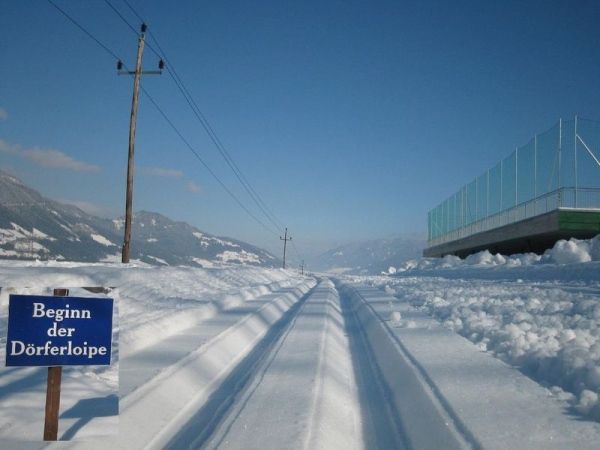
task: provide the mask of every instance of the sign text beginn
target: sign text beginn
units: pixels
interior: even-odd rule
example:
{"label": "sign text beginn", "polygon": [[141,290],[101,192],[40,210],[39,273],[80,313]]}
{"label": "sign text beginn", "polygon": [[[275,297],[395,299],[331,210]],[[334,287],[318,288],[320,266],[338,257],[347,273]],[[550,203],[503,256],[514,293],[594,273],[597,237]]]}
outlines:
{"label": "sign text beginn", "polygon": [[103,298],[11,295],[9,299],[9,317],[6,354],[6,366],[51,366],[74,365],[109,365],[111,356],[112,319],[113,299]]}

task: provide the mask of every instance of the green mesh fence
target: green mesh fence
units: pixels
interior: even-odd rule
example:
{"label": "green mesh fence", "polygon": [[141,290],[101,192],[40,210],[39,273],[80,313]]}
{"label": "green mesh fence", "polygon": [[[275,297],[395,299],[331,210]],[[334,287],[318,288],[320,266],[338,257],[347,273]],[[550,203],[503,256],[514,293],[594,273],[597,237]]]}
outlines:
{"label": "green mesh fence", "polygon": [[561,120],[548,130],[537,135],[526,144],[513,152],[494,166],[467,184],[428,213],[428,234],[429,246],[437,245],[548,212],[558,208],[600,209],[600,122],[577,117],[573,120],[565,121]]}

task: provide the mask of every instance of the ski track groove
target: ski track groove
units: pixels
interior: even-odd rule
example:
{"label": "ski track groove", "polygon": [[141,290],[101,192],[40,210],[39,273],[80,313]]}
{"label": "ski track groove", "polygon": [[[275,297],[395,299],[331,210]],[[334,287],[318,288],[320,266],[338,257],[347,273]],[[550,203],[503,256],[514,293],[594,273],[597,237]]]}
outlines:
{"label": "ski track groove", "polygon": [[[235,367],[230,375],[210,398],[171,439],[165,448],[226,448],[240,443],[233,428],[247,425],[239,423],[249,404],[261,388],[265,386],[265,379],[310,300],[319,288],[319,284],[312,289],[278,322],[244,360]],[[337,287],[333,290],[338,297],[344,332],[348,337],[346,352],[351,361],[351,369],[354,374],[353,387],[360,404],[361,441],[357,445],[367,448],[395,448],[407,450],[420,447],[412,442],[401,414],[392,399],[394,395],[383,374],[373,350],[373,344],[356,312],[357,308]],[[424,402],[431,404],[437,421],[444,429],[443,434],[450,433],[456,440],[455,447],[480,449],[481,445],[463,424],[423,369],[415,359],[389,330],[387,325],[363,297],[359,295],[363,303],[382,324],[400,357],[413,373],[425,392]],[[319,352],[308,414],[308,426],[302,439],[301,449],[320,448],[317,435],[317,428],[323,419],[318,413],[323,394],[326,341],[331,330],[330,317],[324,314],[325,325],[314,338],[319,340]]]}
{"label": "ski track groove", "polygon": [[[360,297],[364,305],[379,319],[387,334],[393,341],[400,351],[401,357],[405,359],[413,368],[423,384],[428,390],[436,401],[439,409],[442,413],[442,418],[445,414],[447,418],[446,424],[454,429],[456,433],[463,438],[467,446],[475,450],[482,450],[482,447],[476,438],[462,422],[458,415],[455,413],[450,404],[439,390],[424,368],[420,365],[418,361],[406,348],[397,336],[389,329],[389,325],[386,322],[360,293],[353,288],[350,288]],[[399,415],[396,411],[392,416],[396,417]],[[377,365],[376,360],[372,363]]]}
{"label": "ski track groove", "polygon": [[[326,424],[331,417],[331,402],[338,398],[336,388],[347,389],[348,398],[342,397],[343,406],[350,420],[346,422],[342,421],[342,426],[349,427],[353,436],[360,435],[358,403],[358,395],[352,372],[353,366],[349,348],[345,347],[341,361],[337,360],[340,365],[348,364],[350,373],[335,385],[333,391],[324,391],[332,366],[326,359],[329,352],[341,349],[335,345],[334,331],[339,327],[343,336],[347,330],[342,314],[339,296],[333,284],[328,280],[317,285],[289,312],[290,318],[284,319],[283,330],[268,339],[268,345],[256,354],[249,363],[235,369],[244,375],[232,374],[233,382],[224,384],[221,389],[227,391],[221,398],[215,397],[213,405],[204,405],[188,423],[185,429],[168,444],[167,448],[224,448],[240,446],[240,440],[239,427],[247,425],[239,423],[249,413],[248,406],[256,400],[260,403],[266,393],[272,392],[272,387],[266,384],[265,377],[273,380],[270,371],[276,362],[281,367],[280,355],[287,361],[290,357],[289,350],[297,347],[316,324],[321,327],[319,333],[313,336],[319,348],[314,370],[303,374],[303,379],[308,385],[303,387],[310,390],[310,399],[305,396],[300,410],[289,403],[274,404],[273,408],[283,415],[292,412],[299,415],[297,421],[307,427],[294,425],[284,430],[294,435],[301,434],[300,441],[287,434],[283,438],[291,447],[304,449],[317,448],[329,448],[321,441],[331,439],[329,434],[323,435],[322,426],[335,433],[340,422],[334,423],[333,431]],[[205,413],[213,414],[209,422],[202,422],[201,417]],[[353,442],[352,448],[362,448],[362,438]],[[194,438],[187,437],[193,430],[203,430]],[[336,310],[339,315],[340,324],[336,326]],[[297,321],[302,318],[302,327]],[[289,342],[293,332],[294,340]],[[311,305],[310,311],[304,311]]]}
{"label": "ski track groove", "polygon": [[[220,389],[232,386],[232,389],[219,400],[220,392],[215,392],[208,401],[180,431],[186,433],[192,425],[196,429],[198,417],[206,413],[211,417],[200,433],[187,444],[183,441],[187,440],[187,435],[174,436],[164,449],[174,449],[183,447],[188,448],[204,448],[219,426],[228,419],[228,415],[236,400],[243,395],[248,384],[252,382],[255,370],[263,361],[268,361],[266,368],[262,372],[257,382],[244,402],[248,401],[252,393],[261,383],[268,368],[275,358],[298,317],[298,310],[302,309],[315,287],[308,291],[269,331],[255,347],[249,355],[234,368],[231,375],[221,383]],[[216,399],[215,405],[210,405],[211,399]],[[217,444],[209,448],[216,448],[220,446],[221,442]],[[233,420],[226,426],[230,427]],[[269,336],[269,332],[275,335]]]}
{"label": "ski track groove", "polygon": [[[412,439],[420,433],[422,437],[426,432],[409,428],[412,420],[407,413],[407,405],[421,404],[429,414],[427,423],[434,424],[429,434],[448,437],[448,447],[481,450],[483,447],[477,436],[485,441],[481,434],[475,435],[461,418],[461,409],[454,410],[450,401],[445,397],[425,368],[402,340],[392,329],[388,319],[368,292],[336,279],[335,287],[329,288],[336,294],[342,330],[347,338],[344,343],[345,355],[351,360],[352,382],[359,406],[359,414],[355,416],[362,432],[357,446],[368,449],[389,448],[405,450],[422,447],[427,440]],[[144,448],[164,448],[172,450],[183,448],[228,448],[230,432],[238,439],[233,445],[240,442],[236,429],[243,425],[240,420],[248,405],[262,388],[268,385],[266,378],[279,356],[285,353],[286,359],[294,355],[282,350],[309,304],[313,307],[305,314],[319,317],[319,333],[313,333],[314,340],[319,342],[316,365],[309,404],[305,409],[307,426],[302,429],[304,435],[297,442],[303,450],[323,447],[321,427],[333,413],[323,406],[327,383],[326,379],[330,355],[328,339],[334,339],[338,326],[331,308],[338,308],[326,296],[322,310],[313,310],[315,304],[310,303],[311,297],[319,294],[319,287],[328,279],[324,278],[297,298],[282,315],[268,326],[262,337],[247,346],[247,353],[232,364],[211,382],[215,387],[203,402],[186,406],[162,429],[147,442]],[[240,311],[240,318],[217,333],[202,341],[174,364],[165,367],[130,392],[136,395],[124,397],[133,401],[169,377],[170,373],[186,362],[235,331],[241,323],[275,303],[274,298],[293,288],[277,286],[274,282],[268,294],[258,295],[255,299],[264,298],[265,303],[250,313]],[[546,290],[559,290],[593,296],[600,292],[595,286],[586,286],[490,280],[478,280],[481,285],[500,284],[515,290],[522,286]],[[420,397],[398,401],[398,388],[390,378],[390,367],[397,367],[385,360],[377,347],[382,341],[382,337],[389,341],[387,358],[399,360],[404,370],[396,376],[409,386],[419,385],[415,390]],[[382,329],[374,337],[371,321]],[[314,325],[311,321],[303,323],[304,333]],[[466,280],[454,279],[452,283],[460,286]],[[299,338],[295,343],[307,342]],[[297,435],[298,429],[292,429]],[[410,289],[410,282],[405,288]]]}
{"label": "ski track groove", "polygon": [[317,371],[316,384],[311,406],[311,417],[309,429],[305,439],[303,448],[306,450],[310,450],[310,445],[313,439],[314,433],[314,429],[316,426],[316,418],[318,407],[318,399],[322,389],[323,381],[320,375],[323,373],[325,346],[327,332],[329,328],[327,324],[321,329],[320,338],[319,355],[318,360]]}
{"label": "ski track groove", "polygon": [[[449,449],[451,441],[453,446],[478,450],[482,448],[479,442],[462,422],[424,369],[406,348],[395,334],[391,331],[387,322],[361,294],[357,289],[350,285],[338,283],[343,291],[350,291],[359,298],[361,304],[351,309],[357,318],[357,312],[360,307],[367,308],[377,321],[379,326],[383,327],[386,336],[396,348],[401,361],[406,365],[424,392],[422,401],[430,405],[437,413],[437,418],[446,426],[445,430],[440,426],[439,432],[447,433],[450,440],[447,444]],[[371,356],[371,365],[376,371],[385,395],[386,403],[389,409],[390,418],[402,438],[401,442],[407,449],[422,448],[423,442],[417,443],[411,442],[415,435],[410,433],[402,419],[406,411],[400,411],[391,399],[394,395],[393,388],[387,384],[385,376],[374,354],[373,343],[369,340],[365,330],[364,325],[360,324],[360,331],[364,336],[367,349]],[[435,430],[431,430],[431,434],[435,434]],[[401,409],[406,407],[401,404]]]}
{"label": "ski track groove", "polygon": [[[372,348],[364,330],[349,299],[342,295],[341,302],[346,323],[346,330],[350,338],[350,346],[359,394],[366,397],[363,401],[368,403],[361,408],[366,409],[367,417],[363,417],[363,431],[367,448],[371,448],[371,442],[376,443],[376,448],[384,448],[411,449],[403,423],[399,419],[399,414],[390,399],[389,387],[386,386],[380,368],[375,359]],[[385,417],[381,420],[377,420],[376,416],[377,410],[376,403],[382,403],[386,411]],[[375,389],[375,396],[371,395],[367,388],[370,382],[370,387]],[[366,365],[360,359],[366,360]]]}

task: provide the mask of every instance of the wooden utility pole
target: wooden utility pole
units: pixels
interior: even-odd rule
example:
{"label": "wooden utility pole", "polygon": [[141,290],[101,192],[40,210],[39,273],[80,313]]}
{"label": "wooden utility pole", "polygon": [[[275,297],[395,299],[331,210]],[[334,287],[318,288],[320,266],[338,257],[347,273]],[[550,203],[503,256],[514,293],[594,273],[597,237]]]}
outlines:
{"label": "wooden utility pole", "polygon": [[[62,371],[62,366],[55,366],[53,367],[48,367],[46,400],[45,411],[45,418],[43,439],[46,441],[56,441],[58,437],[58,425],[60,402]],[[65,297],[69,295],[68,289],[54,289],[53,294],[55,296]]]}
{"label": "wooden utility pole", "polygon": [[283,260],[283,269],[285,269],[286,265],[286,251],[287,241],[291,241],[292,239],[291,235],[288,239],[287,232],[287,226],[285,229],[285,233],[284,237],[281,237],[280,235],[280,240],[282,240],[284,241]]}
{"label": "wooden utility pole", "polygon": [[134,151],[139,90],[140,78],[142,74],[161,74],[164,63],[161,58],[159,64],[159,71],[142,71],[142,59],[145,40],[146,24],[141,24],[141,32],[138,41],[138,46],[135,71],[122,71],[123,62],[118,61],[117,67],[119,75],[123,74],[134,75],[132,103],[130,119],[128,159],[127,174],[126,199],[124,242],[122,250],[122,263],[128,263],[130,259],[130,243],[131,239],[133,190],[134,164]]}

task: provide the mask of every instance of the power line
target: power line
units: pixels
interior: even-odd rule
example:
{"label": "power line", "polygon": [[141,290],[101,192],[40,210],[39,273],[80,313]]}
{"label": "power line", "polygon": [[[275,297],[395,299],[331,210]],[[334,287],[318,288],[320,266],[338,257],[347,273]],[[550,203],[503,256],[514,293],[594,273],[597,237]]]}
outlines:
{"label": "power line", "polygon": [[[136,29],[124,16],[109,0],[104,0],[105,2],[110,8],[125,24],[137,37],[138,32]],[[151,51],[159,58],[161,58],[161,56],[153,46],[146,42],[145,46]],[[138,16],[143,25],[147,23]],[[127,4],[130,8],[131,10],[131,5]],[[148,30],[148,34],[150,34],[150,30]]]}
{"label": "power line", "polygon": [[133,32],[137,36],[138,33],[134,26],[129,23],[125,18],[118,10],[109,0],[105,0],[105,3],[112,9],[114,13],[118,15],[121,19]]}
{"label": "power line", "polygon": [[[188,104],[219,152],[242,186],[267,219],[278,229],[283,227],[280,222],[268,208],[262,199],[249,182],[225,148],[218,136],[189,93],[189,92],[176,73],[175,69],[171,67],[171,64],[167,63],[167,70],[182,93]],[[155,39],[151,33],[150,38]],[[166,62],[166,55],[164,57]]]}
{"label": "power line", "polygon": [[123,1],[132,12],[140,21],[144,22],[144,20],[131,5],[127,0],[123,0]]}
{"label": "power line", "polygon": [[291,241],[292,245],[292,247],[295,253],[298,260],[303,262],[304,260],[304,259],[300,254],[297,249],[296,245],[295,244],[296,241]]}
{"label": "power line", "polygon": [[191,95],[172,64],[160,46],[153,33],[149,33],[150,37],[155,42],[161,53],[161,55],[167,63],[166,67],[169,74],[178,88],[194,114],[224,160],[247,193],[268,220],[277,228],[283,228],[282,224],[270,210],[260,196],[248,181],[225,147],[213,128],[204,115]]}
{"label": "power line", "polygon": [[[237,197],[205,162],[198,153],[185,138],[150,94],[146,90],[143,86],[140,86],[141,89],[161,115],[206,169],[221,186],[247,214],[263,227],[271,233],[277,235],[278,233],[270,228],[262,221],[255,216]],[[97,38],[66,12],[51,0],[46,0],[53,6],[63,15],[109,54],[117,60],[122,60],[119,56]]]}
{"label": "power line", "polygon": [[223,182],[207,164],[174,124],[154,99],[146,90],[142,85],[140,88],[165,120],[172,128],[182,141],[195,156],[206,169],[221,186],[244,211],[267,230],[273,234],[277,235],[277,232],[270,228],[253,214]]}
{"label": "power line", "polygon": [[93,40],[108,53],[116,59],[118,60],[121,59],[110,49],[100,41],[88,31],[73,18],[55,3],[51,0],[46,0],[64,16],[76,26],[89,37]]}
{"label": "power line", "polygon": [[[217,134],[206,117],[202,112],[173,65],[160,45],[154,33],[150,30],[148,34],[154,42],[160,53],[150,47],[158,57],[163,58],[167,64],[167,70],[170,76],[187,103],[218,151],[221,155],[240,183],[265,217],[274,225],[276,229],[283,229],[284,227],[282,223],[272,212],[261,197],[251,185],[225,147]],[[124,18],[108,0],[105,1],[131,29],[135,32],[135,28]],[[139,20],[146,22],[127,0],[122,0],[126,5]]]}

